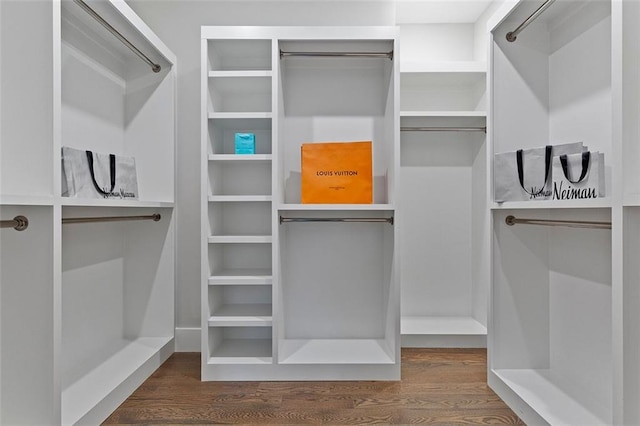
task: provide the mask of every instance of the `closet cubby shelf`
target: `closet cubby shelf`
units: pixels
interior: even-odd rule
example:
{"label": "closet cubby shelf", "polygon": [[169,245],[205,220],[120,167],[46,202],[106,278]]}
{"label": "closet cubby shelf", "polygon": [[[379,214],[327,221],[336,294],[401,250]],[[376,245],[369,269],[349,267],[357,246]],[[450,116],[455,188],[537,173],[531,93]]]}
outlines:
{"label": "closet cubby shelf", "polygon": [[272,308],[271,304],[229,304],[218,307],[209,318],[208,323],[209,327],[216,326],[232,327],[245,326],[272,326]]}
{"label": "closet cubby shelf", "polygon": [[623,205],[625,207],[639,207],[640,205],[640,194],[628,194],[624,196]]}
{"label": "closet cubby shelf", "polygon": [[208,238],[209,243],[213,244],[220,243],[272,243],[272,236],[268,235],[215,235]]}
{"label": "closet cubby shelf", "polygon": [[240,77],[272,77],[273,72],[269,70],[233,70],[229,71],[209,71],[208,76],[210,78]]}
{"label": "closet cubby shelf", "polygon": [[208,112],[208,119],[226,120],[255,119],[270,119],[274,116],[272,112]]}
{"label": "closet cubby shelf", "polygon": [[215,286],[236,285],[271,285],[273,281],[272,273],[270,269],[239,269],[237,270],[224,270],[211,275],[208,280],[209,285]]}
{"label": "closet cubby shelf", "polygon": [[232,162],[236,161],[240,162],[244,161],[267,162],[272,162],[272,154],[210,154],[208,158],[210,162],[211,161],[216,161],[225,162],[227,161]]}
{"label": "closet cubby shelf", "polygon": [[272,195],[211,195],[207,198],[209,202],[272,202]]}
{"label": "closet cubby shelf", "polygon": [[591,200],[541,200],[519,201],[514,201],[499,203],[494,202],[491,206],[491,210],[499,210],[520,209],[524,210],[531,209],[562,209],[585,208],[612,208],[612,202],[610,197],[604,197]]}
{"label": "closet cubby shelf", "polygon": [[208,365],[229,364],[272,364],[272,341],[269,339],[224,339],[218,346],[207,360]]}

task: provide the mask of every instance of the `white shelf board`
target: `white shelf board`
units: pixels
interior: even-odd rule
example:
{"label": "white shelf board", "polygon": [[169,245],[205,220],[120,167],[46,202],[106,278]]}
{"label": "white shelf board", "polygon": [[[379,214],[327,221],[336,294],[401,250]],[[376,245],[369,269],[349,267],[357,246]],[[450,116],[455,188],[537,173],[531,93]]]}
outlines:
{"label": "white shelf board", "polygon": [[401,319],[401,335],[487,335],[487,328],[475,319],[471,317],[425,316],[403,316]]}
{"label": "white shelf board", "polygon": [[[584,387],[568,382],[549,370],[521,369],[494,369],[493,373],[535,411],[550,424],[583,425],[611,424],[612,420],[611,406],[607,406],[587,392]],[[572,389],[568,393],[566,389]]]}
{"label": "white shelf board", "polygon": [[13,195],[0,195],[0,205],[28,206],[52,206],[54,201],[54,196],[35,196]]}
{"label": "white shelf board", "polygon": [[273,281],[271,269],[239,269],[237,270],[225,270],[218,272],[216,272],[209,277],[208,282],[209,285],[271,285]]}
{"label": "white shelf board", "polygon": [[208,364],[272,364],[272,341],[269,339],[226,339],[219,343],[211,355],[208,360]]}
{"label": "white shelf board", "polygon": [[623,202],[623,206],[628,207],[640,207],[640,194],[625,194],[624,197]]}
{"label": "white shelf board", "polygon": [[487,73],[487,63],[484,61],[436,61],[426,62],[404,61],[400,60],[400,69],[401,77],[403,73],[483,73]]}
{"label": "white shelf board", "polygon": [[[62,424],[74,424],[104,400],[110,399],[127,380],[144,367],[147,362],[157,357],[164,347],[172,342],[173,337],[150,337],[141,338],[131,341],[123,341],[120,350],[112,355],[96,368],[86,374],[76,381],[65,388],[62,393]],[[128,395],[125,395],[120,399],[124,400]]]}
{"label": "white shelf board", "polygon": [[323,211],[394,211],[395,208],[393,204],[280,204],[277,210],[284,211],[316,211],[314,210]]}
{"label": "white shelf board", "polygon": [[285,339],[280,342],[280,364],[393,364],[394,360],[390,353],[384,340],[368,339]]}
{"label": "white shelf board", "polygon": [[209,202],[272,202],[272,195],[211,195],[207,198]]}
{"label": "white shelf board", "polygon": [[228,327],[247,326],[272,326],[272,304],[230,304],[224,305],[215,310],[208,320],[209,327],[220,326]]}
{"label": "white shelf board", "polygon": [[236,161],[261,162],[268,162],[272,161],[272,154],[212,154],[207,158],[211,161],[233,162]]}
{"label": "white shelf board", "polygon": [[209,71],[208,77],[213,78],[238,77],[272,77],[273,73],[271,70],[227,70],[223,71]]}
{"label": "white shelf board", "polygon": [[421,110],[422,111],[400,111],[400,117],[417,117],[430,118],[451,117],[455,118],[478,117],[487,117],[487,111],[470,111],[466,110],[454,111]]}
{"label": "white shelf board", "polygon": [[216,235],[214,236],[208,236],[208,243],[271,243],[273,239],[271,235]]}
{"label": "white shelf board", "polygon": [[210,119],[227,120],[234,119],[232,120],[261,119],[270,119],[274,116],[272,112],[209,112],[208,117]]}
{"label": "white shelf board", "polygon": [[60,202],[62,206],[71,207],[123,207],[146,208],[171,208],[175,206],[173,202],[150,201],[132,200],[110,199],[85,199],[61,197]]}
{"label": "white shelf board", "polygon": [[610,197],[604,197],[591,200],[542,200],[520,201],[510,201],[501,203],[493,202],[491,206],[492,210],[527,209],[558,209],[581,208],[612,208],[612,202]]}

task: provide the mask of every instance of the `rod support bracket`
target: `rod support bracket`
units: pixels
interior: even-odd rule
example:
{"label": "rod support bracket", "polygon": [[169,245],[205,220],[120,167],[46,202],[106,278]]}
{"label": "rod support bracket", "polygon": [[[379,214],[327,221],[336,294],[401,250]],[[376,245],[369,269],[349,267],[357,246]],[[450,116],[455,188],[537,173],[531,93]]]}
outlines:
{"label": "rod support bracket", "polygon": [[516,219],[513,215],[508,215],[505,219],[505,223],[510,226],[512,226],[516,224],[515,218]]}
{"label": "rod support bracket", "polygon": [[19,215],[13,218],[16,223],[15,227],[13,228],[17,231],[22,231],[28,228],[29,222],[26,216]]}
{"label": "rod support bracket", "polygon": [[506,40],[509,42],[515,42],[518,36],[511,31],[506,34]]}

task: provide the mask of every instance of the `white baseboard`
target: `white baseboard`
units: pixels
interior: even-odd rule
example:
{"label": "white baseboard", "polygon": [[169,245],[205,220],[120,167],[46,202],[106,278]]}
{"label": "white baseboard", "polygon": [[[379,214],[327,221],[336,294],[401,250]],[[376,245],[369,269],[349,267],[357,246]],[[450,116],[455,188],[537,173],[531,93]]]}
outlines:
{"label": "white baseboard", "polygon": [[201,352],[201,328],[197,327],[175,327],[175,352]]}

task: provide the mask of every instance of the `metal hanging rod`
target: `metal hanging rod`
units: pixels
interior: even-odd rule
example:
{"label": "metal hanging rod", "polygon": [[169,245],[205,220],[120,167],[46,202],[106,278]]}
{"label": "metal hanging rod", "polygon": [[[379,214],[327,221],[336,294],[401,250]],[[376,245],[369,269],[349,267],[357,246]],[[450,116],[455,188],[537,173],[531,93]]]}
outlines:
{"label": "metal hanging rod", "polygon": [[289,218],[280,216],[280,223],[289,222],[355,222],[378,223],[388,223],[392,225],[394,224],[394,217],[380,218]]}
{"label": "metal hanging rod", "polygon": [[152,220],[157,222],[161,220],[161,214],[153,214],[151,215],[127,216],[98,217],[67,218],[62,218],[62,224],[84,223],[101,222],[131,221],[144,220]]}
{"label": "metal hanging rod", "polygon": [[486,133],[486,127],[418,127],[404,126],[400,128],[401,131],[412,132],[421,132],[425,131],[438,132],[482,132]]}
{"label": "metal hanging rod", "polygon": [[10,220],[4,220],[0,221],[0,228],[12,228],[18,231],[22,231],[27,229],[29,222],[26,216],[19,215]]}
{"label": "metal hanging rod", "polygon": [[297,56],[308,57],[339,57],[362,58],[387,58],[393,61],[393,51],[385,52],[287,52],[280,49],[280,58],[287,57]]}
{"label": "metal hanging rod", "polygon": [[134,45],[117,30],[112,26],[88,5],[82,0],[74,0],[75,3],[79,5],[82,9],[97,21],[140,58],[149,65],[154,73],[160,72],[161,66],[155,63]]}
{"label": "metal hanging rod", "polygon": [[510,42],[516,41],[517,35],[529,25],[533,21],[549,7],[556,0],[547,0],[523,22],[514,30],[506,34],[506,40]]}
{"label": "metal hanging rod", "polygon": [[517,224],[542,225],[545,226],[560,226],[576,228],[586,228],[607,229],[611,229],[611,222],[582,221],[564,220],[556,220],[534,219],[517,218],[511,215],[510,215],[505,218],[505,223],[510,226]]}

